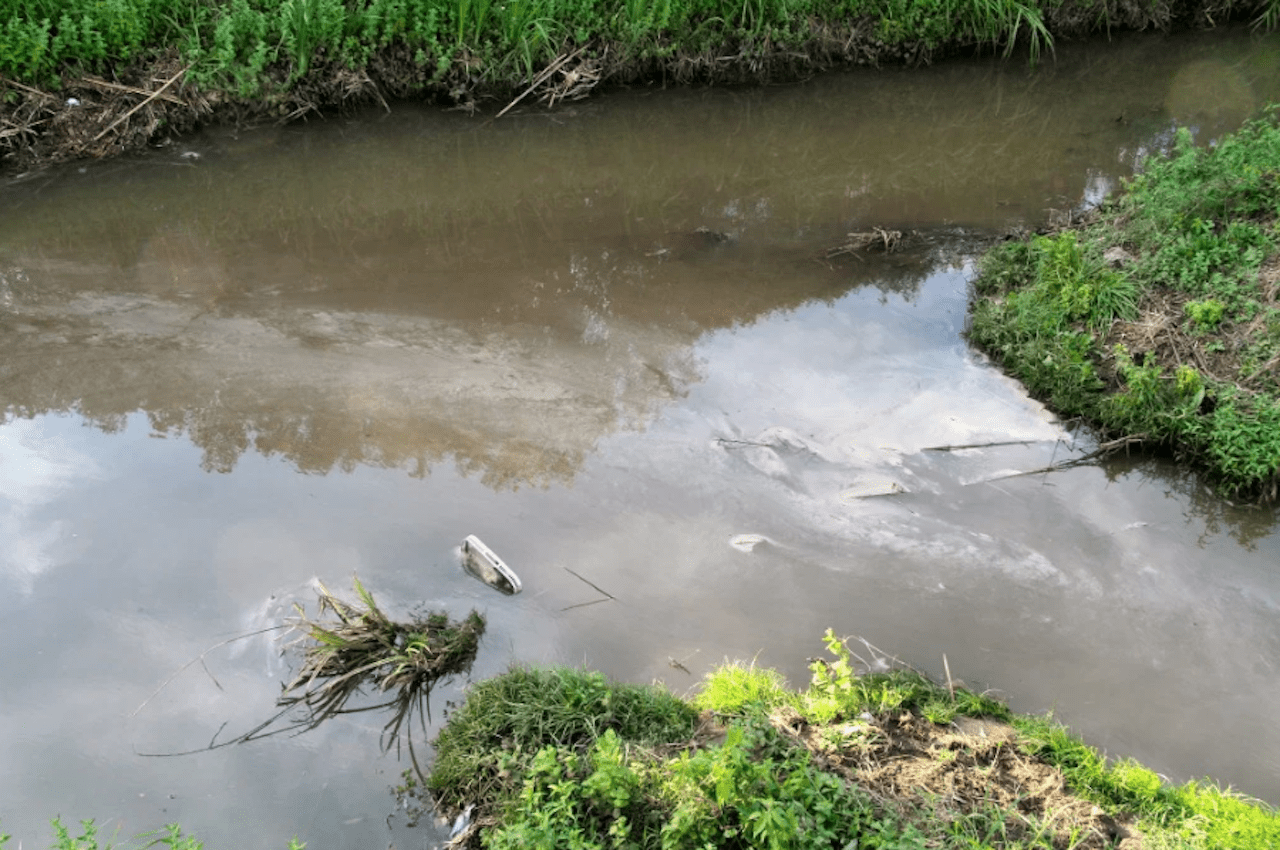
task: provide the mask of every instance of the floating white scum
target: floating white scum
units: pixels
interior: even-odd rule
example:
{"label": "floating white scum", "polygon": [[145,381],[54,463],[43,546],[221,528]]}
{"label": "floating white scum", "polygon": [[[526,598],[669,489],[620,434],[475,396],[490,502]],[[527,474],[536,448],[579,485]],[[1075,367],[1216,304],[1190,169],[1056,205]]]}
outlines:
{"label": "floating white scum", "polygon": [[508,595],[519,594],[522,588],[521,580],[507,564],[475,535],[468,535],[461,545],[463,565],[466,570],[477,578],[494,588]]}

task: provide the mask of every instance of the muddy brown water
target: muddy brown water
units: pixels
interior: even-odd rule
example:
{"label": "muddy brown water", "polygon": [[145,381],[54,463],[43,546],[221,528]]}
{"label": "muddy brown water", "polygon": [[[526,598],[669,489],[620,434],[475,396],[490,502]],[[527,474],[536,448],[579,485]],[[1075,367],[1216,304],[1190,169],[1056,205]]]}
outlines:
{"label": "muddy brown water", "polygon": [[[486,612],[491,626],[475,675],[491,675],[513,661],[586,664],[631,681],[661,680],[681,692],[722,658],[755,658],[802,683],[825,628],[861,636],[919,668],[1001,691],[1018,711],[1053,711],[1094,744],[1181,780],[1206,776],[1279,804],[1280,539],[1276,512],[1227,505],[1191,475],[1142,459],[1045,475],[1006,477],[1087,451],[1089,435],[1069,432],[963,344],[969,260],[984,240],[1096,200],[1184,124],[1206,141],[1280,94],[1280,42],[1241,31],[1063,46],[1050,64],[967,60],[924,69],[832,74],[798,85],[746,90],[617,92],[547,114],[533,109],[495,122],[408,106],[292,127],[213,131],[141,157],[28,176],[0,187],[0,599],[6,638],[0,645],[0,824],[34,846],[47,837],[47,817],[96,817],[127,834],[177,820],[215,846],[283,847],[295,833],[315,847],[430,845],[433,833],[407,831],[387,791],[406,764],[379,752],[377,718],[352,717],[306,735],[180,757],[150,757],[224,740],[266,717],[288,665],[273,634],[230,643],[160,684],[220,640],[280,622],[295,601],[312,602],[314,581],[348,589],[353,572],[395,612],[419,605]],[[462,572],[456,546],[474,532],[520,572],[525,593],[506,599]],[[823,262],[823,250],[872,225],[906,232],[900,254]],[[945,452],[930,447],[1018,441],[1015,445]],[[581,608],[598,596],[571,568],[617,598]]]}

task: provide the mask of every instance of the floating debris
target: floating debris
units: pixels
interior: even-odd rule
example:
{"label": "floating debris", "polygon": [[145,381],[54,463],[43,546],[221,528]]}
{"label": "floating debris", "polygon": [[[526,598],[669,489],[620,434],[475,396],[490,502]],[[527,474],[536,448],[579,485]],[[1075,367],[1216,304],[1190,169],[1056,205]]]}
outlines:
{"label": "floating debris", "polygon": [[738,534],[730,538],[729,543],[732,547],[740,551],[748,553],[752,553],[757,545],[764,543],[769,544],[774,543],[770,539],[762,535],[756,534]]}
{"label": "floating debris", "polygon": [[577,608],[585,607],[596,604],[609,601],[617,601],[616,597],[575,571],[567,567],[563,567],[566,571],[598,592],[603,595],[597,599],[568,606],[561,609],[562,612]]}
{"label": "floating debris", "polygon": [[828,250],[825,254],[825,259],[831,259],[842,256],[857,256],[859,252],[873,248],[880,248],[885,253],[891,253],[899,246],[903,238],[902,232],[897,230],[888,230],[874,226],[870,231],[849,233],[845,242]]}
{"label": "floating debris", "polygon": [[[283,710],[302,707],[308,716],[290,728],[312,729],[333,715],[387,709],[393,714],[384,728],[383,746],[388,748],[399,739],[399,733],[412,714],[429,715],[428,697],[435,683],[470,671],[487,623],[474,609],[463,622],[452,622],[445,613],[431,613],[425,618],[400,623],[389,618],[376,604],[371,594],[356,579],[353,584],[362,605],[346,603],[319,585],[319,613],[332,612],[334,620],[309,619],[299,605],[290,626],[303,633],[303,663],[294,679],[286,685],[276,704]],[[389,699],[378,704],[349,708],[346,702],[371,682],[379,691],[392,693]]]}
{"label": "floating debris", "polygon": [[839,498],[841,502],[848,504],[862,499],[906,493],[910,491],[897,481],[887,477],[868,477],[839,493]]}
{"label": "floating debris", "polygon": [[507,595],[515,595],[522,591],[522,582],[512,569],[475,535],[468,535],[464,540],[461,547],[463,566],[471,574],[485,583]]}

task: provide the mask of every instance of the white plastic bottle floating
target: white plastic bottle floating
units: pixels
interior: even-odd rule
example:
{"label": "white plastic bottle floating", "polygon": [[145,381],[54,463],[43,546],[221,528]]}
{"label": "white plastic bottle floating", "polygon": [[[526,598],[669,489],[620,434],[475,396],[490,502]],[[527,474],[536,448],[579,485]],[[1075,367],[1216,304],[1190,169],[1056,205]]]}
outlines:
{"label": "white plastic bottle floating", "polygon": [[471,574],[485,583],[508,595],[519,594],[522,589],[521,581],[512,569],[475,535],[468,535],[464,540],[461,547],[463,567]]}

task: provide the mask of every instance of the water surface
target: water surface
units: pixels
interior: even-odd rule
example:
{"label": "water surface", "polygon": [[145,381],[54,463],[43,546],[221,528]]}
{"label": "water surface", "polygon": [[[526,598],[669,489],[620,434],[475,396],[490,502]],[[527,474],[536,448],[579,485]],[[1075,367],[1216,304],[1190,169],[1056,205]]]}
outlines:
{"label": "water surface", "polygon": [[[716,662],[754,656],[801,683],[826,627],[864,638],[918,667],[997,689],[1020,711],[1052,711],[1095,744],[1179,779],[1205,775],[1280,804],[1280,739],[1267,710],[1280,701],[1276,511],[1229,506],[1193,477],[1151,460],[1016,477],[1090,448],[1088,434],[1070,432],[962,342],[971,256],[988,240],[1094,202],[1184,124],[1207,141],[1280,93],[1280,43],[1239,32],[1061,47],[1052,64],[981,61],[820,77],[803,85],[747,90],[618,92],[548,114],[534,110],[495,122],[412,107],[295,127],[213,131],[143,157],[30,176],[0,188],[0,608],[8,628],[0,734],[4,830],[38,843],[47,816],[97,816],[130,833],[176,819],[215,846],[283,847],[292,834],[319,846],[419,846],[386,793],[406,764],[379,753],[377,717],[345,719],[309,734],[180,757],[151,757],[225,740],[265,719],[289,666],[272,634],[219,646],[155,693],[171,674],[228,637],[279,623],[295,601],[311,604],[314,580],[346,589],[354,572],[397,614],[419,605],[488,614],[490,630],[475,674],[490,675],[513,661],[587,664],[629,681],[661,680],[681,691]],[[475,532],[520,572],[526,592],[505,599],[462,573],[455,547]],[[825,250],[872,226],[904,231],[901,253],[826,260]],[[617,600],[575,608],[600,597],[568,568],[608,590]],[[948,452],[932,448],[997,442],[1017,444]]]}

